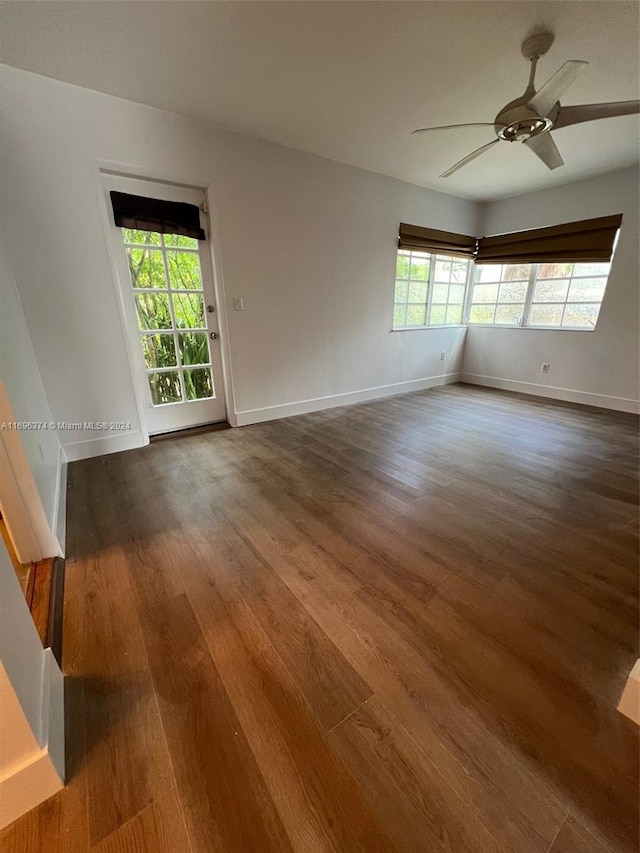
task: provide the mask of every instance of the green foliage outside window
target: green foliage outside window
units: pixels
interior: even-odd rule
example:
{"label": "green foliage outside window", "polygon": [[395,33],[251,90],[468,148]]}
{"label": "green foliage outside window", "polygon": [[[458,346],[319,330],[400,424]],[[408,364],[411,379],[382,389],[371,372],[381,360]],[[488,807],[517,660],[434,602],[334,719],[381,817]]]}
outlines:
{"label": "green foliage outside window", "polygon": [[[145,364],[149,371],[162,368],[179,367],[178,350],[182,366],[208,365],[210,358],[199,257],[197,253],[198,240],[180,235],[163,235],[131,229],[122,229],[125,243],[138,245],[126,245],[132,286],[135,292],[136,309]],[[187,401],[213,397],[213,386],[210,366],[201,368],[147,373],[154,405],[181,401],[183,397],[180,379],[181,374]]]}

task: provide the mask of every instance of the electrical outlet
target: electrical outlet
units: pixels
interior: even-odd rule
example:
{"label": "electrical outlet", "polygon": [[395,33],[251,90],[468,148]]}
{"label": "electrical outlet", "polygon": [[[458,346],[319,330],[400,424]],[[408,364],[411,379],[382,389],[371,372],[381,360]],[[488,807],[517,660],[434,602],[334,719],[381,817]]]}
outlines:
{"label": "electrical outlet", "polygon": [[541,366],[540,372],[544,374],[549,373],[550,367],[550,363],[543,363]]}
{"label": "electrical outlet", "polygon": [[441,351],[440,356],[440,360],[443,361],[445,360],[445,351]]}
{"label": "electrical outlet", "polygon": [[238,311],[242,311],[244,310],[244,306],[243,299],[240,297],[235,297],[234,296],[233,301],[234,310]]}

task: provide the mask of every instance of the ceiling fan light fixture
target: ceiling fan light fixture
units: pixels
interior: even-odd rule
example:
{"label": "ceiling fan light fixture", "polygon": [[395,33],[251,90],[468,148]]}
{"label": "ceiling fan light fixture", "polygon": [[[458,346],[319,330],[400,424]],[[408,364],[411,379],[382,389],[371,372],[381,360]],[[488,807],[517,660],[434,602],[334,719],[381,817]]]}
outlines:
{"label": "ceiling fan light fixture", "polygon": [[502,127],[498,131],[498,137],[506,141],[513,142],[517,141],[522,142],[539,135],[547,131],[552,127],[553,123],[548,117],[538,117],[536,118],[529,118],[514,122]]}

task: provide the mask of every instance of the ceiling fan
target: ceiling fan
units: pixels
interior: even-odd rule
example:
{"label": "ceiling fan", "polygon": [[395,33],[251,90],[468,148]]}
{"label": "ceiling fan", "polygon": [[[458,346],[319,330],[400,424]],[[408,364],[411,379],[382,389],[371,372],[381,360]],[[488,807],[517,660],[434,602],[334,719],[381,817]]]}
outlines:
{"label": "ceiling fan", "polygon": [[413,134],[464,127],[493,126],[497,138],[475,150],[441,174],[441,178],[446,178],[482,154],[497,143],[502,141],[523,143],[551,170],[565,164],[550,134],[551,130],[593,120],[640,113],[640,104],[638,100],[561,107],[559,100],[589,63],[579,60],[568,60],[537,92],[534,85],[537,62],[550,49],[555,37],[546,31],[531,36],[524,41],[521,48],[523,56],[532,62],[528,85],[523,95],[507,104],[497,115],[493,123],[485,122],[422,128],[414,130]]}

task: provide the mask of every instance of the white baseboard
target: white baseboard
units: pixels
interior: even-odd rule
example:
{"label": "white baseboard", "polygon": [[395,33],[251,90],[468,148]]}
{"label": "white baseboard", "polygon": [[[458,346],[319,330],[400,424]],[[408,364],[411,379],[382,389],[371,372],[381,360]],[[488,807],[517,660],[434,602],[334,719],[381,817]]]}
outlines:
{"label": "white baseboard", "polygon": [[640,401],[632,399],[545,385],[463,372],[460,376],[460,381],[471,384],[501,389],[575,403],[637,414],[640,414]]}
{"label": "white baseboard", "polygon": [[45,747],[13,770],[11,774],[0,779],[0,829],[4,828],[63,788],[63,783],[56,771]]}
{"label": "white baseboard", "polygon": [[51,649],[44,649],[43,654],[42,694],[40,716],[41,730],[34,739],[34,749],[17,763],[7,768],[0,776],[0,830],[63,788],[64,784],[64,714],[63,677]]}
{"label": "white baseboard", "polygon": [[145,446],[143,434],[138,430],[120,434],[104,436],[67,443],[63,446],[67,460],[71,462]]}
{"label": "white baseboard", "polygon": [[437,376],[371,388],[324,397],[257,409],[236,412],[237,426],[243,426],[326,409],[354,404],[376,399],[403,394],[460,381],[460,373],[450,373]]}

